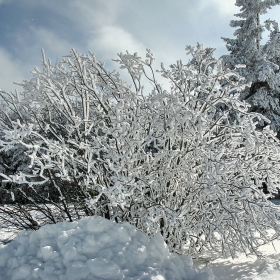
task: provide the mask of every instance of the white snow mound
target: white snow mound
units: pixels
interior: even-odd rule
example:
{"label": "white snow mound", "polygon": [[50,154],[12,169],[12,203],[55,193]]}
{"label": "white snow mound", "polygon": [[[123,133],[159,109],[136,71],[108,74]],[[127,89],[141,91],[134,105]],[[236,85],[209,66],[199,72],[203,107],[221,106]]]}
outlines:
{"label": "white snow mound", "polygon": [[180,256],[170,253],[162,237],[157,235],[151,239],[146,235],[135,230],[135,228],[127,223],[119,224],[100,217],[87,217],[75,222],[64,222],[53,225],[46,225],[33,232],[23,232],[12,242],[0,248],[0,280],[36,279],[47,280],[76,280],[80,279],[97,280],[102,279],[111,280],[127,279],[176,280],[182,279],[209,280],[214,278],[211,269],[198,272],[193,268],[192,259],[188,256]]}

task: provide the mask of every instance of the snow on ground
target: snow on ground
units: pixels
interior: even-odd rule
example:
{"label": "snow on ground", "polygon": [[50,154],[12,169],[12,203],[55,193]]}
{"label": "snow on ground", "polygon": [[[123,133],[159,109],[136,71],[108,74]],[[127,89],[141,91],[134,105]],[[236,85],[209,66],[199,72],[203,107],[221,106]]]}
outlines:
{"label": "snow on ground", "polygon": [[[206,279],[225,280],[280,280],[280,240],[276,240],[271,244],[264,245],[259,249],[264,254],[264,259],[258,259],[254,256],[247,256],[240,254],[234,260],[230,258],[226,259],[218,258],[207,264],[197,261],[192,262],[189,256],[178,256],[174,254],[170,254],[160,234],[150,240],[146,235],[136,231],[133,227],[126,223],[122,224],[117,224],[99,217],[88,217],[73,223],[65,222],[54,225],[47,225],[34,232],[23,232],[13,241],[6,245],[0,245],[0,280],[40,279],[45,280],[65,279],[69,280],[88,279],[92,280],[111,279],[146,279],[157,280],[187,279],[202,280]],[[0,229],[0,240],[8,240],[14,237],[12,232],[5,232]],[[280,200],[274,200],[275,204],[280,205]],[[211,276],[211,268],[215,276]]]}
{"label": "snow on ground", "polygon": [[198,272],[193,267],[192,259],[187,256],[180,256],[170,253],[161,236],[157,235],[151,239],[146,235],[137,231],[129,223],[119,224],[100,217],[87,217],[75,222],[64,222],[53,225],[45,225],[37,231],[29,232],[21,232],[15,240],[0,247],[0,280],[36,279],[47,280],[76,280],[80,279],[97,280],[105,279],[109,280],[128,279],[157,280],[188,279],[199,280],[214,279],[210,268]]}
{"label": "snow on ground", "polygon": [[[276,240],[271,244],[264,245],[258,250],[263,253],[264,259],[259,259],[255,256],[248,256],[240,253],[235,259],[229,258],[225,259],[219,258],[206,265],[211,268],[215,276],[214,280],[276,280],[280,279],[280,240]],[[194,267],[198,269],[206,266],[205,263],[198,261],[194,261]]]}

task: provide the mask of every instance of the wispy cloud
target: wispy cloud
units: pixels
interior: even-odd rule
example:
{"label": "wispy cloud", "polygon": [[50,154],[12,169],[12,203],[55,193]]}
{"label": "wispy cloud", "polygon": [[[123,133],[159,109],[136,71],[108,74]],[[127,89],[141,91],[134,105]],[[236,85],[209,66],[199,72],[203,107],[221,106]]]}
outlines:
{"label": "wispy cloud", "polygon": [[[186,1],[176,0],[172,1],[166,0],[144,0],[140,1],[122,0],[107,1],[101,0],[64,0],[56,1],[42,0],[38,1],[32,0],[19,1],[15,0],[0,0],[1,7],[0,12],[1,54],[1,65],[10,61],[11,65],[15,65],[14,72],[20,73],[26,70],[26,76],[35,65],[39,66],[41,57],[40,49],[44,48],[47,56],[54,62],[61,59],[61,56],[68,54],[70,49],[74,48],[80,52],[93,51],[96,55],[98,60],[106,61],[107,66],[119,67],[110,60],[116,58],[118,52],[137,52],[143,56],[146,48],[150,48],[155,54],[157,66],[162,61],[167,66],[179,59],[187,60],[184,49],[187,44],[195,45],[198,41],[208,47],[217,48],[217,57],[226,53],[225,44],[220,37],[233,37],[233,28],[229,27],[229,22],[239,10],[235,5],[235,0],[190,0]],[[5,84],[7,80],[4,75],[0,77],[0,89]]]}
{"label": "wispy cloud", "polygon": [[92,35],[88,42],[88,48],[97,52],[105,59],[112,58],[116,58],[117,53],[121,52],[125,52],[127,50],[131,52],[138,52],[143,55],[145,52],[145,46],[140,42],[131,34],[120,27],[114,26],[105,26],[105,27],[98,29],[98,31],[92,33]]}
{"label": "wispy cloud", "polygon": [[13,90],[20,87],[15,85],[12,83],[17,82],[21,82],[24,78],[26,74],[26,69],[21,64],[21,63],[15,60],[11,57],[7,51],[2,48],[0,48],[0,62],[1,60],[0,75],[1,79],[0,80],[0,89],[6,91],[15,91]]}
{"label": "wispy cloud", "polygon": [[[221,15],[224,16],[228,17],[230,15],[235,14],[239,12],[239,7],[235,6],[235,0],[212,0],[211,3],[212,1],[211,5],[214,5],[218,10]],[[208,0],[203,0],[206,1]],[[209,1],[208,2],[209,4]]]}
{"label": "wispy cloud", "polygon": [[69,42],[66,40],[60,37],[58,33],[49,29],[33,27],[30,31],[32,32],[31,36],[36,39],[34,44],[32,46],[32,51],[38,51],[43,48],[49,56],[60,59],[60,57],[69,53],[70,49],[75,47],[75,43],[71,42]]}

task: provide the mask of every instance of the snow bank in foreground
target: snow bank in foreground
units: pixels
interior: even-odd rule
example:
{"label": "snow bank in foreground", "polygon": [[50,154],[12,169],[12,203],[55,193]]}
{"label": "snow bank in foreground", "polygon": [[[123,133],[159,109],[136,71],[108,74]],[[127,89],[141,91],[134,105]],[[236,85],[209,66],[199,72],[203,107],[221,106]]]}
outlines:
{"label": "snow bank in foreground", "polygon": [[104,279],[108,280],[129,279],[157,280],[188,279],[202,280],[213,279],[212,271],[197,272],[193,267],[191,257],[171,254],[159,234],[150,240],[147,235],[137,232],[129,223],[119,224],[96,216],[86,218],[72,223],[64,222],[54,225],[47,225],[34,232],[23,232],[12,242],[0,249],[0,280],[34,279],[49,280],[63,279],[71,280],[86,279],[95,280]]}

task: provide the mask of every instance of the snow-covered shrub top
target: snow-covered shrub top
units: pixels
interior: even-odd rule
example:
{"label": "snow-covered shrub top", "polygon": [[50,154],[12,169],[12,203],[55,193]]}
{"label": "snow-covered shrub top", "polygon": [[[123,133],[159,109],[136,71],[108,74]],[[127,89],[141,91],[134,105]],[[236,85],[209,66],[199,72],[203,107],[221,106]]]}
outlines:
{"label": "snow-covered shrub top", "polygon": [[170,253],[161,235],[157,235],[151,239],[145,234],[139,232],[132,226],[127,223],[119,224],[97,216],[84,218],[76,222],[64,222],[53,225],[46,225],[34,232],[23,232],[12,242],[0,249],[0,280],[27,280],[38,279],[45,280],[49,279],[56,280],[79,280],[86,279],[91,280],[95,279],[114,280],[126,279],[159,280],[189,280],[193,279],[208,280],[213,279],[211,271],[198,272],[193,268],[191,258],[187,256],[180,256]]}

